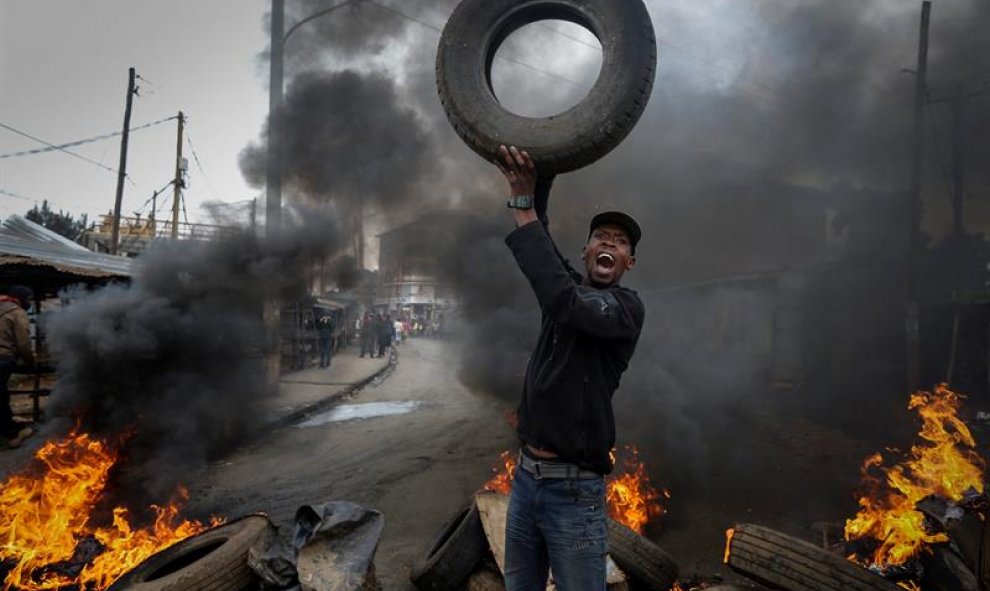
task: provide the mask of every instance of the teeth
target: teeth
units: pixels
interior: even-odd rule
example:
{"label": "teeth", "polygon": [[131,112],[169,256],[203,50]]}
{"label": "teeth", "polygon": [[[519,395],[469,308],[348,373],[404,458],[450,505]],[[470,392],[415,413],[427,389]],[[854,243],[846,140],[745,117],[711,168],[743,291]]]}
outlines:
{"label": "teeth", "polygon": [[612,263],[614,262],[614,257],[611,255],[607,253],[600,253],[597,258],[600,262],[606,261]]}

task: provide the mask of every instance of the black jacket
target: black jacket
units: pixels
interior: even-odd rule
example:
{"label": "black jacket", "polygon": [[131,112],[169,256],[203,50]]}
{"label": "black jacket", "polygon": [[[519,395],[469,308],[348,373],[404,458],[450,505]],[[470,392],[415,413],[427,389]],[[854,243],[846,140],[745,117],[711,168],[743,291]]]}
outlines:
{"label": "black jacket", "polygon": [[608,474],[613,469],[609,454],[615,442],[615,428],[611,399],[635,349],[645,315],[644,306],[635,291],[616,285],[601,289],[584,285],[582,276],[569,266],[556,248],[543,224],[535,222],[516,229],[505,239],[521,269],[531,284],[542,309],[541,333],[527,368],[522,399],[518,411],[518,434],[523,443],[554,452],[563,460],[602,474]]}

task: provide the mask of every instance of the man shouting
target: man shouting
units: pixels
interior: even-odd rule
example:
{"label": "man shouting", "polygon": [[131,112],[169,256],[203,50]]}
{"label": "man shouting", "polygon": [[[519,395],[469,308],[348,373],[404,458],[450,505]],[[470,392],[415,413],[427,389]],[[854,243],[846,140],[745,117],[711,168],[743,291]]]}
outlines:
{"label": "man shouting", "polygon": [[539,338],[527,368],[522,397],[517,412],[521,451],[512,489],[506,527],[505,579],[507,591],[544,591],[549,568],[559,591],[604,591],[606,584],[605,561],[607,542],[604,476],[613,470],[609,454],[616,440],[611,398],[633,354],[644,319],[644,307],[637,293],[618,284],[626,271],[633,268],[641,230],[633,218],[620,212],[599,213],[591,221],[588,240],[581,253],[586,275],[576,272],[558,251],[549,234],[546,211],[552,179],[538,179],[536,168],[527,152],[502,146],[498,165],[510,185],[509,203],[517,228],[505,239],[519,266],[531,284],[543,313]]}

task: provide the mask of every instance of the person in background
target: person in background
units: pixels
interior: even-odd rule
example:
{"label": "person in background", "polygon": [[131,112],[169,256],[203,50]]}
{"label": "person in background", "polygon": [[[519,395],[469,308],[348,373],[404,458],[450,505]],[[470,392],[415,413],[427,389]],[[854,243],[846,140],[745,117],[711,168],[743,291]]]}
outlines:
{"label": "person in background", "polygon": [[317,324],[319,350],[320,356],[320,368],[329,368],[331,364],[332,349],[333,341],[333,333],[335,328],[335,324],[332,315],[328,314],[320,318]]}
{"label": "person in background", "polygon": [[34,431],[29,427],[22,427],[14,421],[10,401],[8,382],[19,360],[25,366],[30,367],[34,365],[35,359],[30,334],[30,325],[27,311],[30,307],[33,294],[29,288],[17,284],[7,289],[5,295],[0,296],[0,399],[0,433],[6,440],[10,448],[19,447]]}
{"label": "person in background", "polygon": [[375,321],[374,317],[370,312],[366,312],[361,323],[360,331],[361,349],[359,357],[364,357],[366,353],[371,357],[373,353],[375,334]]}
{"label": "person in background", "polygon": [[394,327],[390,315],[385,315],[379,326],[378,341],[378,357],[384,357],[386,351],[392,343]]}

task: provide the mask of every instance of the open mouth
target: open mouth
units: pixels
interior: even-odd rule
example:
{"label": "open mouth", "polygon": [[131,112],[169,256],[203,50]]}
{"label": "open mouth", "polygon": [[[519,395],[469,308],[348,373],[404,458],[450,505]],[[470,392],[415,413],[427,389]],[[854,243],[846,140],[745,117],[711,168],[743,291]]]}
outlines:
{"label": "open mouth", "polygon": [[597,255],[595,259],[596,265],[602,268],[607,270],[611,270],[615,265],[615,258],[610,254],[606,252],[602,252]]}

